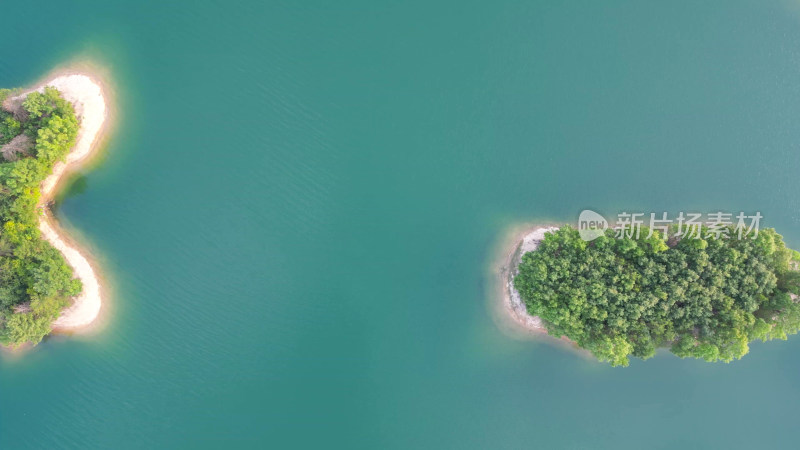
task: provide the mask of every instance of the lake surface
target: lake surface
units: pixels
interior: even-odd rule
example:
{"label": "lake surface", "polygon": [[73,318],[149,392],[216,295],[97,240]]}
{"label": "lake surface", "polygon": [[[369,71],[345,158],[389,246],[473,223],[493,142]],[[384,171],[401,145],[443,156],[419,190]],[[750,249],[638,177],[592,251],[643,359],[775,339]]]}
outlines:
{"label": "lake surface", "polygon": [[106,329],[92,336],[50,338],[25,356],[0,358],[0,448],[702,448],[796,447],[800,397],[800,338],[752,345],[750,355],[730,365],[679,359],[668,353],[617,370],[541,341],[514,338],[501,330],[490,313],[490,262],[506,232],[517,223],[576,221],[579,211],[760,211],[794,249],[800,246],[800,3],[787,1],[555,2],[198,2],[141,1],[122,7],[106,1],[4,3],[0,87],[29,86],[59,65],[86,58],[107,69],[116,87],[117,125],[97,167],[76,178],[56,209],[61,222],[95,253],[112,292]]}

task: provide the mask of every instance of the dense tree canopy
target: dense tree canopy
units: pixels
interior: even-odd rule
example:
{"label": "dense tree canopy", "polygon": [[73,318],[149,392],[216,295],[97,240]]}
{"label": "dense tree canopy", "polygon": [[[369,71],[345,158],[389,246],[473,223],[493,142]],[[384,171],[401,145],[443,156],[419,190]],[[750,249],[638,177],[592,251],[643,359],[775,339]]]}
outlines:
{"label": "dense tree canopy", "polygon": [[61,97],[55,88],[47,88],[42,92],[30,93],[20,105],[9,100],[12,91],[0,90],[0,102],[4,107],[0,111],[0,146],[3,150],[0,159],[0,255],[0,344],[16,346],[28,342],[36,344],[51,330],[51,323],[68,303],[70,298],[81,292],[81,282],[73,277],[72,270],[66,263],[62,255],[47,242],[41,239],[37,221],[37,206],[39,202],[39,186],[46,176],[51,173],[54,163],[63,158],[75,142],[78,124],[72,105]]}
{"label": "dense tree canopy", "polygon": [[669,347],[677,356],[729,362],[746,355],[751,340],[784,339],[800,329],[800,304],[793,299],[800,286],[800,274],[795,270],[800,254],[785,247],[782,237],[771,228],[745,238],[713,239],[686,238],[669,240],[669,247],[658,230],[647,240],[648,229],[638,238],[616,238],[612,230],[591,242],[582,241],[576,229],[566,226],[547,235],[537,250],[524,255],[514,282],[530,313],[542,317],[550,335],[567,337],[602,360],[617,366],[628,366],[630,355],[645,359],[652,357],[658,347]]}

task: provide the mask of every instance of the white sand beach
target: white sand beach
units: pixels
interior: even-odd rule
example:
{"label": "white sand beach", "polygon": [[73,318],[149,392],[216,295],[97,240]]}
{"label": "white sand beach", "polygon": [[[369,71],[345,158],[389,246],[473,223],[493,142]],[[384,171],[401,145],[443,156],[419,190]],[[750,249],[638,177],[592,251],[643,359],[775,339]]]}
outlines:
{"label": "white sand beach", "polygon": [[[19,96],[23,97],[33,91],[43,91],[46,86],[56,87],[65,99],[73,104],[80,125],[76,144],[66,157],[66,161],[56,163],[52,173],[42,182],[40,205],[46,204],[52,199],[57,185],[68,170],[72,170],[89,159],[96,147],[108,116],[106,100],[101,83],[88,75],[78,73],[60,74]],[[40,217],[39,227],[43,238],[61,252],[74,271],[75,276],[82,281],[83,289],[80,295],[74,298],[71,306],[67,307],[53,323],[53,328],[58,331],[71,331],[88,326],[98,317],[102,304],[100,284],[97,276],[97,272],[82,252],[58,227],[49,215],[43,213]]]}
{"label": "white sand beach", "polygon": [[529,229],[516,236],[513,247],[508,252],[500,273],[503,290],[503,305],[509,316],[519,325],[529,331],[539,333],[547,333],[541,318],[531,315],[528,311],[519,293],[513,286],[513,280],[518,272],[518,267],[524,254],[535,250],[548,232],[556,231],[559,227],[549,226],[540,226],[533,229]]}

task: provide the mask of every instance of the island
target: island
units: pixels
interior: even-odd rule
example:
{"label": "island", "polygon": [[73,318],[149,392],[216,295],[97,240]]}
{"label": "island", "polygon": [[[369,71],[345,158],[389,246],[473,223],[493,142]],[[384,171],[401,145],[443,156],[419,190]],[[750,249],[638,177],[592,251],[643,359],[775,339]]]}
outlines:
{"label": "island", "polygon": [[89,159],[106,124],[107,110],[102,84],[94,77],[82,73],[62,72],[31,90],[0,90],[0,250],[0,345],[11,348],[37,344],[53,330],[74,331],[88,326],[98,317],[102,303],[100,285],[95,271],[85,254],[59,228],[49,212],[49,206],[58,185],[66,173],[78,167]]}
{"label": "island", "polygon": [[630,356],[646,359],[653,357],[658,348],[667,348],[677,356],[698,358],[710,362],[719,361],[730,362],[748,354],[750,341],[784,339],[800,330],[800,304],[797,300],[800,290],[799,253],[786,247],[781,236],[773,229],[765,229],[742,239],[708,237],[708,229],[702,225],[696,238],[678,238],[669,229],[666,240],[662,231],[644,228],[639,236],[618,236],[610,229],[594,240],[587,241],[571,226],[535,228],[526,232],[510,251],[501,271],[505,309],[518,325],[528,330],[567,340],[613,366],[628,366]]}

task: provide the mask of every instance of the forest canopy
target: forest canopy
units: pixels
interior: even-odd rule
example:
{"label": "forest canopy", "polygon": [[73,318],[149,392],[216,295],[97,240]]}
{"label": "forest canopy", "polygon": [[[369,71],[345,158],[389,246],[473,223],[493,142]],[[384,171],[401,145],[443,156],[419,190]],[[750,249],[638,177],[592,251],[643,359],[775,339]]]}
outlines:
{"label": "forest canopy", "polygon": [[[741,239],[688,238],[664,240],[660,231],[655,230],[648,239],[648,229],[639,237],[615,237],[613,230],[590,242],[584,241],[575,228],[565,226],[552,233],[548,233],[537,249],[524,255],[514,282],[529,312],[542,318],[550,336],[565,336],[603,361],[619,366],[628,366],[630,356],[646,359],[653,357],[658,347],[667,347],[677,356],[729,362],[749,353],[748,343],[754,340],[784,339],[800,330],[800,304],[795,299],[800,287],[800,272],[796,271],[800,253],[786,248],[782,238],[774,229],[766,229]],[[704,228],[700,236],[708,236]]]}
{"label": "forest canopy", "polygon": [[78,129],[78,122],[72,105],[61,97],[56,89],[49,87],[42,92],[31,92],[24,100],[14,97],[14,91],[0,89],[0,206],[0,330],[0,344],[16,346],[29,342],[35,345],[51,330],[51,324],[73,297],[81,292],[82,286],[78,279],[73,278],[72,270],[58,251],[41,238],[37,219],[38,214],[43,214],[39,206],[41,182],[51,173],[55,162],[63,159],[75,142]]}

